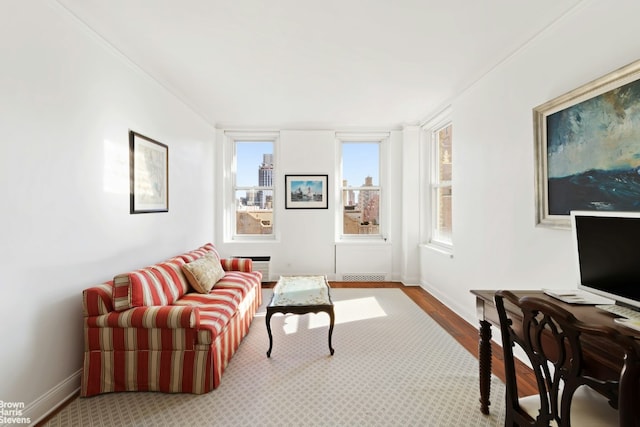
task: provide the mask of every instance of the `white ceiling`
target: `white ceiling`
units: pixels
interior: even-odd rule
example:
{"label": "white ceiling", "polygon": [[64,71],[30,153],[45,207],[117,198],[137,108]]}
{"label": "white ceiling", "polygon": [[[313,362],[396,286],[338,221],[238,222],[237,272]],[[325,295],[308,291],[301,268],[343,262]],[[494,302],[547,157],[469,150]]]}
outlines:
{"label": "white ceiling", "polygon": [[408,123],[418,123],[445,106],[457,95],[576,5],[582,0],[284,0],[56,0],[94,31],[216,127],[325,128],[396,128]]}

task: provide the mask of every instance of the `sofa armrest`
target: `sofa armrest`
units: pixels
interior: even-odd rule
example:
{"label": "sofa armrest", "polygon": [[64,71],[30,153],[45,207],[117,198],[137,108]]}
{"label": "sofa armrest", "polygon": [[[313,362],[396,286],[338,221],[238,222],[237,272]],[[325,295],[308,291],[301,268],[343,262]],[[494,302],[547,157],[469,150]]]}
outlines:
{"label": "sofa armrest", "polygon": [[193,328],[200,324],[200,315],[198,307],[192,306],[146,306],[144,307],[136,307],[120,312],[111,312],[107,314],[96,316],[91,316],[86,318],[86,326],[91,327],[148,328],[170,329]]}
{"label": "sofa armrest", "polygon": [[83,315],[86,317],[106,314],[114,310],[112,298],[113,281],[108,281],[108,282],[96,285],[83,291]]}
{"label": "sofa armrest", "polygon": [[225,271],[233,271],[248,272],[252,272],[252,260],[249,258],[224,258],[220,259],[220,263]]}

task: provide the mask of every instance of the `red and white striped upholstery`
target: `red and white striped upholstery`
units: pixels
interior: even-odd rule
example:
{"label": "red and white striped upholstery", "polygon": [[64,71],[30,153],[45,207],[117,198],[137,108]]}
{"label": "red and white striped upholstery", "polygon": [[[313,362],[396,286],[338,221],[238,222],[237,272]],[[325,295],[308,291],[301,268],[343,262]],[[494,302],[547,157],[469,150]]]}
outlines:
{"label": "red and white striped upholstery", "polygon": [[252,260],[248,258],[229,258],[220,260],[222,266],[225,271],[252,272]]}
{"label": "red and white striped upholstery", "polygon": [[179,258],[186,262],[194,261],[202,256],[208,252],[213,252],[219,260],[220,258],[219,254],[214,245],[210,243],[208,243],[197,249],[184,254],[179,255],[175,258]]}
{"label": "red and white striped upholstery", "polygon": [[182,272],[181,268],[186,262],[178,257],[174,259],[139,270],[117,275],[114,279],[113,297],[115,310],[120,311],[135,307],[167,305],[171,304],[187,292],[189,285],[186,278]]}
{"label": "red and white striped upholstery", "polygon": [[119,391],[148,391],[206,393],[217,387],[225,368],[248,330],[262,299],[261,288],[261,273],[252,271],[251,260],[234,259],[220,260],[227,275],[217,283],[208,295],[192,292],[181,270],[183,264],[197,259],[209,251],[217,252],[211,243],[153,266],[116,276],[113,281],[91,287],[83,292],[84,334],[84,364],[81,395],[86,396]]}

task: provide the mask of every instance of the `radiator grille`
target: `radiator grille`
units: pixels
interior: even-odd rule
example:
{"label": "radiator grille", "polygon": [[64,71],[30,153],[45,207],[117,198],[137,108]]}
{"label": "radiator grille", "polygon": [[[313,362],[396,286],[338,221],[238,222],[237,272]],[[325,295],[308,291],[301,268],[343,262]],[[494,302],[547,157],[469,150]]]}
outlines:
{"label": "radiator grille", "polygon": [[382,273],[355,273],[351,274],[342,274],[342,281],[365,282],[379,282],[386,281],[386,275]]}

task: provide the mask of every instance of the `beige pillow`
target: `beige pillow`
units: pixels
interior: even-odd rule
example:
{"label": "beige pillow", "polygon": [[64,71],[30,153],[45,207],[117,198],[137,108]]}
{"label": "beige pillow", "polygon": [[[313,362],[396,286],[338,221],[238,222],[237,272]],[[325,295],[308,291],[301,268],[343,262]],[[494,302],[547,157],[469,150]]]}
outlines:
{"label": "beige pillow", "polygon": [[182,269],[189,283],[197,292],[205,294],[209,293],[213,287],[220,279],[224,277],[225,273],[218,259],[214,253],[209,252],[202,257],[196,260],[183,265]]}

